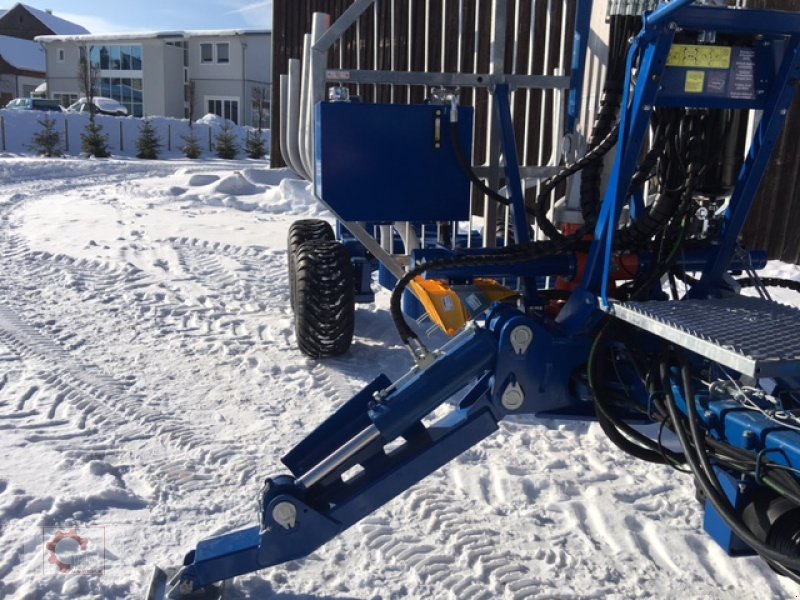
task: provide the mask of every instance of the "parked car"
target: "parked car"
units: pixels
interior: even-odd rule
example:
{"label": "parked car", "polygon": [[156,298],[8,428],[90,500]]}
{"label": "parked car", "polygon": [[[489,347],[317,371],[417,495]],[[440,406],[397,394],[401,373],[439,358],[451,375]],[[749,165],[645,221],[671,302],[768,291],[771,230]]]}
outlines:
{"label": "parked car", "polygon": [[67,108],[67,112],[92,112],[95,114],[101,114],[115,116],[127,116],[128,112],[127,108],[116,100],[105,97],[93,97],[93,103],[89,103],[86,98],[81,98]]}
{"label": "parked car", "polygon": [[57,100],[38,98],[17,98],[10,101],[5,107],[6,109],[19,110],[35,110],[46,111],[63,112],[62,108]]}

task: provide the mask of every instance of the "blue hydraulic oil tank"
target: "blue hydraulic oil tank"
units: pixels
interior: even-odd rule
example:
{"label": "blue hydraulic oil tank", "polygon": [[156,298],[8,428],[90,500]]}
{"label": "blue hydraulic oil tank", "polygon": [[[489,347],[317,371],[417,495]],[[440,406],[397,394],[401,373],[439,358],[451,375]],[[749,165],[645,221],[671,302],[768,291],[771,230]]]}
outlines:
{"label": "blue hydraulic oil tank", "polygon": [[[345,221],[391,222],[396,221],[451,221],[468,219],[470,207],[470,181],[459,164],[450,137],[450,107],[445,105],[394,105],[353,102],[322,102],[316,106],[316,194]],[[473,108],[461,106],[458,110],[458,142],[468,162],[471,156]]]}

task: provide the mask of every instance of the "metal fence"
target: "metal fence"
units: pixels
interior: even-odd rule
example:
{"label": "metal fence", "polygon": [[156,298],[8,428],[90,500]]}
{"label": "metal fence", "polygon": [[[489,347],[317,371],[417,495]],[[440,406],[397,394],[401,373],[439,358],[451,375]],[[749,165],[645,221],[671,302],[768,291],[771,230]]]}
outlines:
{"label": "metal fence", "polygon": [[[493,0],[376,0],[374,6],[364,13],[334,46],[328,60],[328,80],[335,79],[337,70],[378,71],[400,73],[442,73],[476,75],[505,73],[523,76],[537,76],[561,79],[562,89],[567,87],[572,48],[572,35],[576,0],[508,0],[504,5],[505,31],[496,31],[497,15],[493,13]],[[564,95],[549,89],[527,89],[515,92],[512,99],[514,121],[521,164],[530,166],[554,164],[563,122],[558,120],[563,113]],[[301,58],[303,52],[303,35],[311,30],[313,12],[328,12],[334,22],[353,3],[343,0],[275,0],[273,23],[273,115],[281,115],[280,76],[287,73],[290,58]],[[492,127],[489,96],[485,88],[462,85],[461,103],[476,107],[474,163],[480,166],[494,163],[489,131]],[[352,83],[354,76],[341,81],[351,93],[371,102],[419,103],[429,94],[429,86],[416,84],[380,84]],[[273,136],[271,151],[272,165],[279,166],[286,164],[279,147],[279,136]],[[280,126],[273,121],[273,131]]]}

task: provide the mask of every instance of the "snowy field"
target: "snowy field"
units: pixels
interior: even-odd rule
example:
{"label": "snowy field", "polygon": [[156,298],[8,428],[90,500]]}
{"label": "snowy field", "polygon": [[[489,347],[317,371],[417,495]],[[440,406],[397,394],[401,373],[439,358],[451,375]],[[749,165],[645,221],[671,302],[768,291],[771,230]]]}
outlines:
{"label": "snowy field", "polygon": [[[376,306],[358,306],[356,340],[347,357],[319,362],[306,360],[295,347],[285,271],[285,234],[292,219],[323,214],[311,197],[308,185],[260,162],[35,159],[0,156],[0,564],[0,599],[141,598],[151,564],[176,565],[199,539],[256,523],[256,497],[264,477],[283,472],[278,457],[382,370],[394,379],[410,366],[386,311],[389,296],[381,292]],[[691,479],[668,468],[635,461],[614,448],[595,425],[519,418],[506,420],[496,434],[306,559],[236,579],[232,598],[296,600],[599,598],[798,598],[800,591],[755,558],[729,559],[705,534]],[[80,573],[61,574],[48,549],[57,532],[72,529],[89,543],[84,551],[62,539],[56,550],[82,557]],[[798,277],[797,268],[773,263],[770,274]]]}

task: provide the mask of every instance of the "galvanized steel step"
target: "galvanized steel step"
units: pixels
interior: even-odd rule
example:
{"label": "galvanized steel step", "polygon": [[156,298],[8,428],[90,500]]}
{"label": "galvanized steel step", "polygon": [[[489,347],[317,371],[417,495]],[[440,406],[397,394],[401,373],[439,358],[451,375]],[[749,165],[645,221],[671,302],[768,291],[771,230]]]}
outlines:
{"label": "galvanized steel step", "polygon": [[800,374],[800,310],[761,298],[742,296],[732,296],[727,298],[677,301],[614,302],[608,310],[613,316],[746,375],[765,377],[781,375]]}

